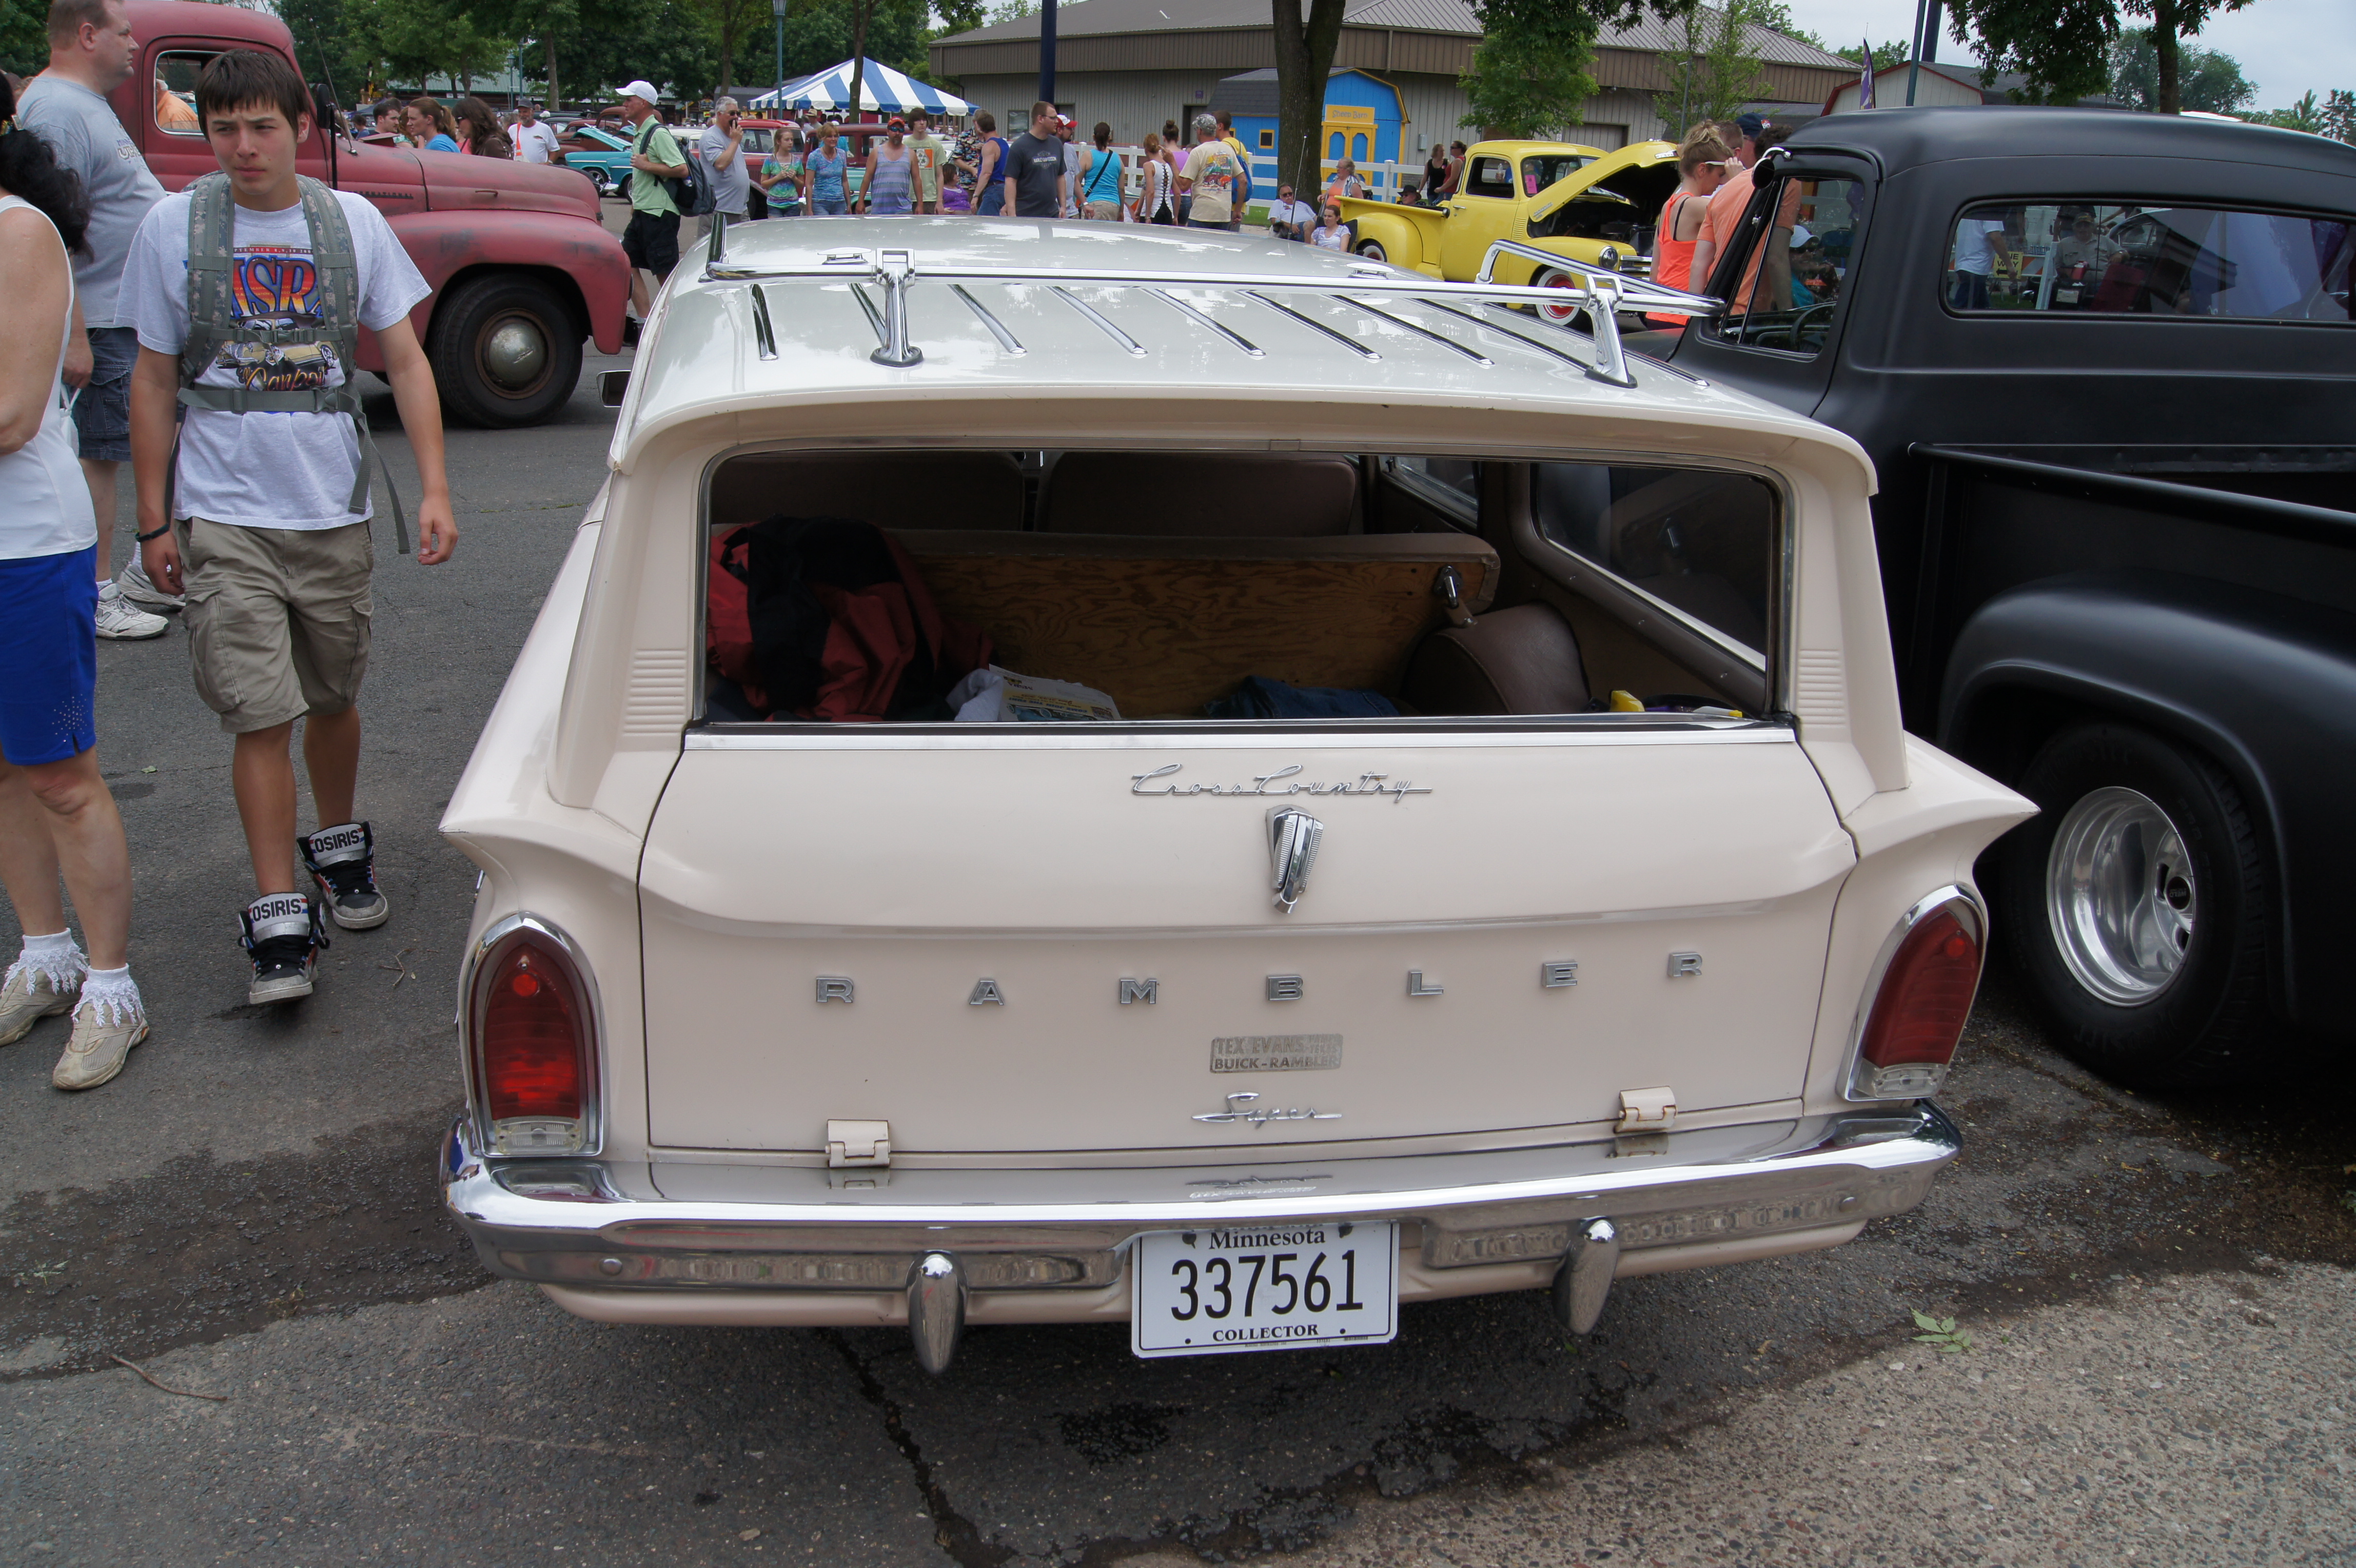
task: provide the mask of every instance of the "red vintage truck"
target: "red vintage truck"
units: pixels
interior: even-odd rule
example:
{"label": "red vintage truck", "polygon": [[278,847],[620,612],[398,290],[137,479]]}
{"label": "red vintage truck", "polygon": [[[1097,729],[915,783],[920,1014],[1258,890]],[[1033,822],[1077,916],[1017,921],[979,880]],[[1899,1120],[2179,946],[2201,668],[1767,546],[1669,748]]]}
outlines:
{"label": "red vintage truck", "polygon": [[[323,113],[301,166],[303,173],[366,197],[383,213],[434,292],[412,314],[412,322],[431,360],[446,411],[460,423],[499,428],[541,424],[562,408],[579,379],[584,339],[611,354],[621,348],[630,271],[618,240],[601,225],[597,194],[584,175],[562,167],[359,143],[337,134]],[[162,185],[174,191],[219,166],[192,112],[196,77],[209,59],[230,48],[256,48],[294,59],[291,30],[271,13],[191,0],[131,0],[127,7],[145,68],[113,93],[111,102]],[[373,334],[362,330],[357,353],[360,369],[382,371]]]}

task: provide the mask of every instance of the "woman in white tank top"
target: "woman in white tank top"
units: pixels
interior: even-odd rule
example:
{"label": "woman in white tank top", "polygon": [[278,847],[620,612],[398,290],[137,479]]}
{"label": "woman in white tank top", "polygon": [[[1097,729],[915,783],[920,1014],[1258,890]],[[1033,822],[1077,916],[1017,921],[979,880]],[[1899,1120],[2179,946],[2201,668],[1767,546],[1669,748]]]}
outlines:
{"label": "woman in white tank top", "polygon": [[[61,1090],[91,1089],[113,1078],[149,1027],[126,961],[131,892],[124,831],[95,757],[95,519],[60,379],[75,297],[68,249],[81,242],[88,216],[77,183],[59,169],[46,144],[14,124],[14,95],[0,77],[0,276],[8,279],[13,331],[0,337],[0,879],[24,933],[20,952],[0,983],[0,1046],[23,1038],[47,1016],[71,1013],[70,1031],[51,1081]],[[74,943],[59,894],[60,876],[83,920],[88,954]]]}

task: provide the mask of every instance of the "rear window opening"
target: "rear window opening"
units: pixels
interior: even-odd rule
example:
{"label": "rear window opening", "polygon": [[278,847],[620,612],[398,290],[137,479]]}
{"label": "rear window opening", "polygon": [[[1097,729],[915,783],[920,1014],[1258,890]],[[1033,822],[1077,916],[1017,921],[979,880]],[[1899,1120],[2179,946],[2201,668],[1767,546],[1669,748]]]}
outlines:
{"label": "rear window opening", "polygon": [[1508,460],[1430,455],[1076,449],[752,452],[723,459],[710,478],[704,543],[706,664],[701,723],[728,728],[815,724],[1341,722],[1355,727],[1424,720],[1626,724],[1755,718],[1771,710],[1783,593],[1780,493],[1753,474],[1664,464]]}

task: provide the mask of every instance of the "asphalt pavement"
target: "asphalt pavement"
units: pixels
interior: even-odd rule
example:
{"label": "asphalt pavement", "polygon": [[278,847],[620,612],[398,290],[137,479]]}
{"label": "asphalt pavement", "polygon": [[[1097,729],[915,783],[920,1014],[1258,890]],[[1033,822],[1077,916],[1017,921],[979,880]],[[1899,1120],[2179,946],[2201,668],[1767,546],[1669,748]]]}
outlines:
{"label": "asphalt pavement", "polygon": [[[450,1015],[474,874],[433,828],[600,473],[610,422],[587,377],[560,421],[530,433],[451,433],[458,557],[430,570],[380,548],[361,796],[395,915],[380,931],[337,934],[312,1002],[266,1014],[246,1006],[234,912],[249,894],[222,736],[188,685],[186,635],[100,648],[100,755],[126,819],[139,888],[133,961],[156,1027],[115,1084],[76,1097],[48,1088],[63,1019],[0,1053],[0,1563],[581,1563],[1174,1564],[1284,1553],[1305,1564],[1728,1563],[2325,1563],[2356,1557],[2349,1484],[2356,1143],[2342,1113],[2349,1071],[2309,1062],[2264,1091],[2155,1100],[2099,1084],[2056,1055],[1996,971],[1944,1097],[1966,1150],[1921,1208],[1827,1254],[1622,1283],[1595,1336],[1568,1344],[1534,1294],[1413,1305],[1388,1347],[1137,1362],[1120,1326],[970,1330],[948,1377],[927,1378],[898,1332],[634,1329],[576,1321],[523,1285],[489,1283],[436,1207],[434,1143],[459,1097]],[[389,394],[377,394],[379,440],[414,496]],[[1968,1348],[1920,1344],[1914,1312],[1954,1319]]]}

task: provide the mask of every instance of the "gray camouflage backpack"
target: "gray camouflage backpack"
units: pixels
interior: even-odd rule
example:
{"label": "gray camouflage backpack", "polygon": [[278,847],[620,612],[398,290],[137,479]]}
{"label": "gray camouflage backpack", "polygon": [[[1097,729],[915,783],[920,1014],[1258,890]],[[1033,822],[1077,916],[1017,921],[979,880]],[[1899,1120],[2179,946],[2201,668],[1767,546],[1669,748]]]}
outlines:
{"label": "gray camouflage backpack", "polygon": [[[404,512],[379,454],[355,385],[359,292],[355,251],[348,220],[333,192],[317,179],[296,177],[317,280],[316,315],[283,327],[274,322],[237,318],[233,309],[233,203],[226,173],[215,172],[192,182],[187,236],[189,332],[180,355],[178,403],[186,407],[236,412],[345,413],[354,420],[361,455],[348,510],[359,511],[368,505],[370,467],[380,471],[393,510],[399,553],[410,552]],[[332,353],[345,378],[344,385],[283,390],[268,386],[273,372],[300,368],[323,349]],[[233,388],[198,385],[198,379],[225,357],[241,368],[241,385]]]}

